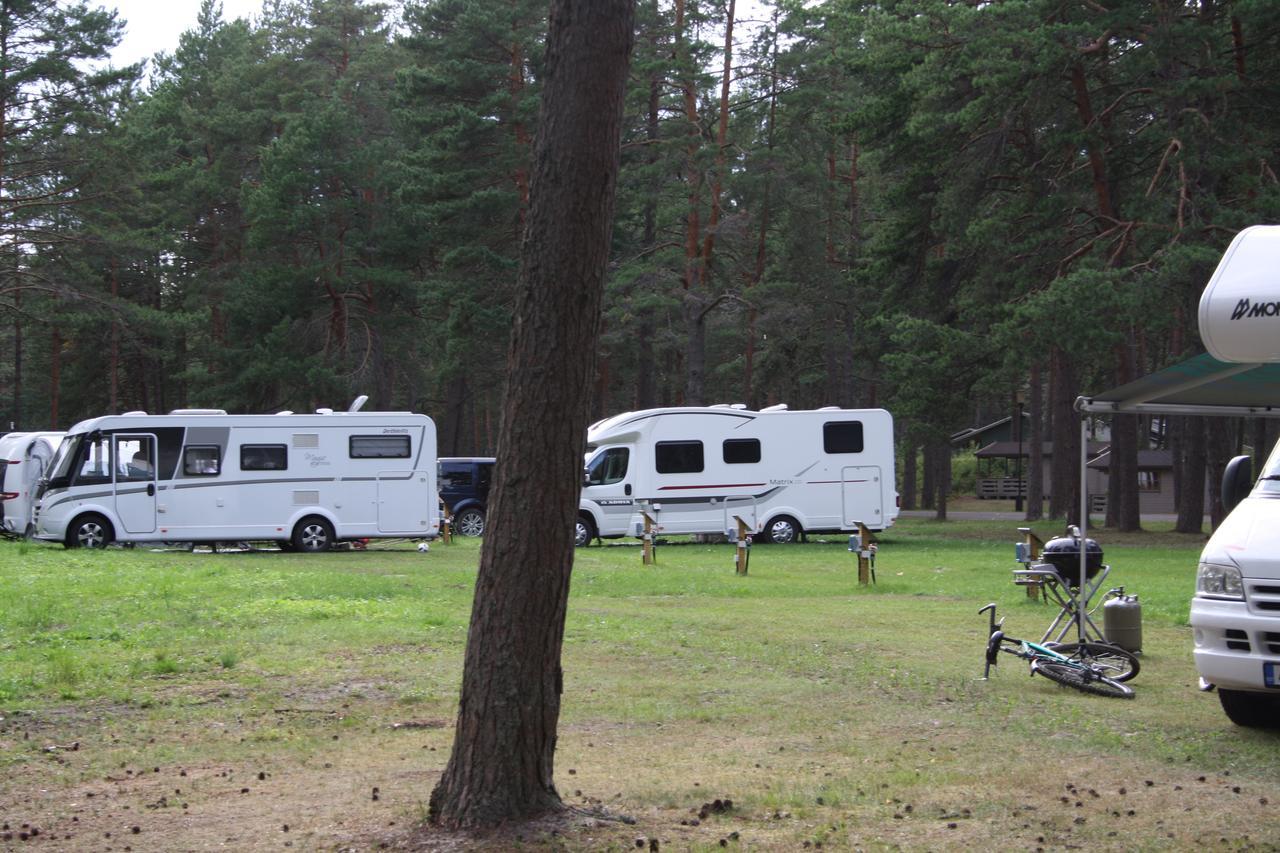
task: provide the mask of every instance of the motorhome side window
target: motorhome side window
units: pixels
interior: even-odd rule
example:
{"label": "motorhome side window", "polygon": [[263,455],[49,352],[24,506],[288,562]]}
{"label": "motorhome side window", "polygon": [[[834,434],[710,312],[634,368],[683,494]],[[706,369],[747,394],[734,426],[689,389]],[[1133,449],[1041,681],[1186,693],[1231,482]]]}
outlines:
{"label": "motorhome side window", "polygon": [[696,473],[704,470],[704,462],[703,445],[701,441],[668,441],[655,444],[655,463],[657,474]]}
{"label": "motorhome side window", "polygon": [[221,448],[217,446],[186,446],[183,452],[183,471],[186,476],[210,476],[219,474],[221,467]]}
{"label": "motorhome side window", "polygon": [[759,463],[761,459],[761,445],[759,439],[728,439],[723,442],[723,461],[727,464],[738,464]]}
{"label": "motorhome side window", "polygon": [[85,438],[81,451],[74,481],[77,484],[100,484],[110,482],[112,478],[111,465],[111,436],[95,433]]}
{"label": "motorhome side window", "polygon": [[593,458],[588,468],[586,484],[590,486],[606,485],[618,482],[624,479],[627,473],[629,458],[629,449],[624,447],[608,448]]}
{"label": "motorhome side window", "polygon": [[859,421],[847,421],[843,422],[826,422],[823,426],[824,451],[829,454],[850,453],[861,453],[864,449],[863,424]]}
{"label": "motorhome side window", "polygon": [[411,458],[411,441],[409,435],[378,435],[376,436],[349,436],[349,452],[350,458]]}
{"label": "motorhome side window", "polygon": [[276,445],[242,445],[240,449],[240,470],[287,470],[287,446],[280,444]]}

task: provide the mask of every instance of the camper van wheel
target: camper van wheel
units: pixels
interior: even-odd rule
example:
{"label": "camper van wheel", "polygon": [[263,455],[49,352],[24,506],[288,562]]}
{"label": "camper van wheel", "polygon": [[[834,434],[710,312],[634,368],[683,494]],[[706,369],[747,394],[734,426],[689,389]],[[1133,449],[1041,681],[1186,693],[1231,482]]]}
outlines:
{"label": "camper van wheel", "polygon": [[590,544],[591,540],[596,537],[596,530],[593,521],[589,518],[585,516],[579,516],[576,523],[575,530],[575,547],[584,547]]}
{"label": "camper van wheel", "polygon": [[799,523],[791,517],[783,515],[775,517],[767,525],[764,531],[764,541],[779,544],[788,544],[799,541],[801,530]]}
{"label": "camper van wheel", "polygon": [[299,522],[295,529],[292,540],[295,550],[306,552],[320,552],[329,550],[333,544],[334,536],[332,527],[325,519],[318,517],[308,517]]}
{"label": "camper van wheel", "polygon": [[470,507],[457,514],[454,520],[454,528],[461,535],[471,537],[483,536],[485,519],[484,512],[474,507]]}
{"label": "camper van wheel", "polygon": [[1277,728],[1280,724],[1276,713],[1280,708],[1280,702],[1276,702],[1276,697],[1267,694],[1245,691],[1219,689],[1218,694],[1221,705],[1228,718],[1236,725],[1253,728]]}
{"label": "camper van wheel", "polygon": [[114,535],[110,523],[100,515],[91,514],[78,517],[69,527],[65,544],[67,548],[77,548],[81,547],[96,549],[104,548],[113,541]]}

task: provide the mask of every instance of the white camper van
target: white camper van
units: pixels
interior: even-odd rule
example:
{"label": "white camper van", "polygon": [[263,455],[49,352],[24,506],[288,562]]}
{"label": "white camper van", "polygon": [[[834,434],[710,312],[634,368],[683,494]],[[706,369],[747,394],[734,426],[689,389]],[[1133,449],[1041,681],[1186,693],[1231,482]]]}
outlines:
{"label": "white camper van", "polygon": [[436,430],[430,417],[406,412],[359,412],[360,399],[346,413],[323,409],[314,414],[232,415],[220,410],[178,410],[162,416],[139,413],[100,417],[77,424],[67,434],[39,496],[35,537],[64,543],[68,547],[101,547],[112,542],[276,540],[285,549],[324,551],[337,541],[370,538],[432,538],[440,524],[436,487]]}
{"label": "white camper van", "polygon": [[63,432],[15,432],[0,437],[0,529],[13,536],[30,536],[38,483],[45,474],[63,437]]}
{"label": "white camper van", "polygon": [[737,405],[656,409],[624,413],[594,424],[587,433],[588,452],[576,536],[579,546],[593,539],[642,535],[645,513],[658,524],[654,532],[670,534],[722,533],[736,531],[735,517],[740,517],[759,540],[784,543],[796,540],[802,532],[854,530],[858,521],[875,531],[889,527],[898,515],[892,417],[883,409],[849,410],[830,408],[790,412],[783,405],[753,412]]}
{"label": "white camper van", "polygon": [[[1248,471],[1248,456],[1233,460],[1223,478],[1223,501],[1231,512],[1209,539],[1200,557],[1190,616],[1194,639],[1194,656],[1202,690],[1216,689],[1223,709],[1233,722],[1247,726],[1280,726],[1280,445],[1276,446],[1255,482]],[[1243,230],[1230,245],[1201,298],[1198,321],[1202,339],[1213,358],[1246,366],[1280,362],[1280,289],[1274,272],[1280,263],[1280,226],[1257,226]],[[1280,388],[1271,388],[1275,401],[1280,404]]]}

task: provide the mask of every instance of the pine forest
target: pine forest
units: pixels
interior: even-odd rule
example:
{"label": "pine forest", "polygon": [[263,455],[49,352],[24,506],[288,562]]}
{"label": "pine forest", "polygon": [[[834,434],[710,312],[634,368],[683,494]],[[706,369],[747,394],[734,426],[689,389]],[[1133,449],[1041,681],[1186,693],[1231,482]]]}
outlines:
{"label": "pine forest", "polygon": [[[895,415],[903,506],[946,507],[953,433],[1025,411],[1028,443],[1054,447],[1052,489],[1031,478],[1029,512],[1068,513],[1081,431],[1074,401],[1204,351],[1196,332],[1197,300],[1225,247],[1244,226],[1280,221],[1280,3],[1261,0],[639,0],[593,414],[691,404],[884,407]],[[0,426],[57,430],[98,414],[204,406],[248,413],[344,406],[366,393],[372,408],[423,411],[439,424],[441,455],[492,454],[503,400],[514,283],[530,189],[529,157],[536,135],[548,4],[529,0],[268,0],[253,19],[228,20],[207,0],[195,28],[145,66],[115,68],[108,57],[124,26],[114,12],[75,1],[4,0],[0,16]],[[1215,472],[1242,447],[1265,453],[1276,436],[1260,421],[1124,416],[1113,421],[1109,523],[1138,527],[1134,470],[1140,449],[1171,448],[1187,529],[1196,529],[1216,497]]]}

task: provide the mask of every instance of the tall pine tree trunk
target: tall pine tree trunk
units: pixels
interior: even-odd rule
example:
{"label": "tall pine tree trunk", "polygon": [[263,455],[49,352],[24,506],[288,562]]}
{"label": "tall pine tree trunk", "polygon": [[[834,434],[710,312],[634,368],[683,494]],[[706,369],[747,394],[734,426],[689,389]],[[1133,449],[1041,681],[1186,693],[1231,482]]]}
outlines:
{"label": "tall pine tree trunk", "polygon": [[1043,451],[1044,431],[1044,414],[1042,377],[1040,362],[1033,362],[1030,368],[1029,385],[1029,418],[1028,441],[1029,448],[1027,476],[1027,488],[1025,512],[1025,521],[1040,521],[1044,513]]}
{"label": "tall pine tree trunk", "polygon": [[1079,393],[1074,365],[1067,354],[1055,346],[1051,352],[1051,369],[1050,392],[1052,456],[1050,468],[1051,472],[1050,516],[1071,519],[1078,518],[1078,459],[1080,451],[1080,419],[1074,408],[1074,402]]}
{"label": "tall pine tree trunk", "polygon": [[1175,503],[1177,514],[1175,530],[1181,533],[1202,533],[1205,512],[1206,450],[1205,417],[1179,416],[1170,419],[1170,446],[1173,458]]}
{"label": "tall pine tree trunk", "polygon": [[430,798],[429,819],[448,828],[477,828],[528,819],[564,808],[554,784],[553,768],[563,679],[561,654],[574,548],[573,529],[581,483],[581,463],[600,326],[600,308],[609,250],[620,150],[622,110],[633,32],[633,0],[553,0],[550,11],[543,100],[532,170],[528,224],[521,249],[518,297],[508,358],[508,382],[499,431],[498,457],[469,630],[455,737],[449,762]]}

